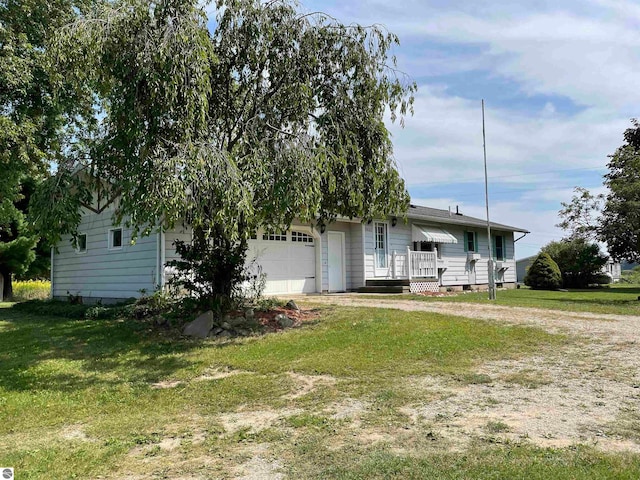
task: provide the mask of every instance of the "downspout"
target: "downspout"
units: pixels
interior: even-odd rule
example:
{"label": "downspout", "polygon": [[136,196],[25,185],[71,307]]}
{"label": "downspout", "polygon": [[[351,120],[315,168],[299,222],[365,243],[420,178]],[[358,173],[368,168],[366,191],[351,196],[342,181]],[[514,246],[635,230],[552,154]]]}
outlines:
{"label": "downspout", "polygon": [[161,271],[160,269],[161,287],[162,291],[164,291],[166,281],[165,274],[166,252],[166,236],[163,228],[161,226],[160,233],[160,240],[161,248],[160,257],[160,261]]}
{"label": "downspout", "polygon": [[54,247],[51,247],[50,256],[50,295],[52,301],[54,298],[54,257],[55,251]]}
{"label": "downspout", "polygon": [[165,247],[165,235],[162,227],[159,227],[157,238],[158,249],[157,252],[157,270],[156,281],[157,287],[160,292],[164,290],[165,283],[164,266],[166,258]]}
{"label": "downspout", "polygon": [[515,243],[528,235],[528,233],[531,233],[529,232],[525,232],[522,236],[514,240],[514,244]]}

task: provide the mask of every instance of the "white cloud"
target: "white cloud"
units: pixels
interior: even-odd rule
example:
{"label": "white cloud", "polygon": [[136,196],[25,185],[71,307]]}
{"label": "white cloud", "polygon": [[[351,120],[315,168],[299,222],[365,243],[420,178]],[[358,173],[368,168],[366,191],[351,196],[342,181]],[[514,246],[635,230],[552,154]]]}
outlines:
{"label": "white cloud", "polygon": [[[629,125],[627,119],[621,119],[605,111],[590,109],[571,117],[544,118],[536,111],[529,116],[488,105],[486,116],[488,168],[490,177],[521,176],[505,177],[502,181],[534,183],[537,178],[528,174],[561,170],[605,168],[607,157],[622,142],[622,132]],[[415,105],[415,116],[408,118],[404,130],[395,124],[390,126],[394,139],[395,156],[402,172],[410,186],[439,183],[445,184],[483,177],[482,129],[480,103],[446,95],[440,91],[425,86],[419,91]],[[551,176],[547,174],[538,179],[548,186]]]}

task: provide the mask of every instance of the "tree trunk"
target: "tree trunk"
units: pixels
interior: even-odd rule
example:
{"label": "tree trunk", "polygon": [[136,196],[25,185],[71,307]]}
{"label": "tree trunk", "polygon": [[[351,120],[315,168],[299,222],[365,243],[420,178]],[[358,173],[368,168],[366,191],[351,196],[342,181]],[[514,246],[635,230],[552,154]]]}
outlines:
{"label": "tree trunk", "polygon": [[9,271],[4,269],[0,269],[0,277],[3,277],[0,281],[0,301],[10,301],[13,295],[12,282],[12,276]]}

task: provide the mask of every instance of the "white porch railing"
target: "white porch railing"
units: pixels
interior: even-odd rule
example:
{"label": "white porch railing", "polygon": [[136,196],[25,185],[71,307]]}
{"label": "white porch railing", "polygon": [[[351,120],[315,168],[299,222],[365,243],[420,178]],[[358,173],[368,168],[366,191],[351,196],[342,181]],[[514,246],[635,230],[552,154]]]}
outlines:
{"label": "white porch railing", "polygon": [[437,250],[433,252],[412,251],[408,247],[406,253],[401,254],[394,251],[391,260],[391,270],[392,278],[438,278],[438,265]]}

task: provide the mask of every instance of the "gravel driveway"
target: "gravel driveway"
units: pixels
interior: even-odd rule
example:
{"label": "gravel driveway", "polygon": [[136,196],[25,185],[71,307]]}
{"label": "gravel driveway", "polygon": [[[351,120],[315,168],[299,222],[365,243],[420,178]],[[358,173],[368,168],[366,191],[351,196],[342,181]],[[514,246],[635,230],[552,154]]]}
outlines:
{"label": "gravel driveway", "polygon": [[572,312],[466,303],[414,301],[364,298],[353,295],[332,295],[296,298],[298,302],[399,309],[407,311],[422,311],[540,327],[547,331],[575,336],[578,341],[556,351],[522,359],[483,363],[476,371],[482,382],[461,386],[441,378],[427,376],[409,379],[413,387],[442,393],[440,399],[415,405],[407,405],[402,410],[416,426],[430,425],[435,434],[462,447],[473,439],[491,437],[497,441],[523,441],[542,446],[564,447],[576,444],[589,444],[606,451],[640,451],[640,317]]}

